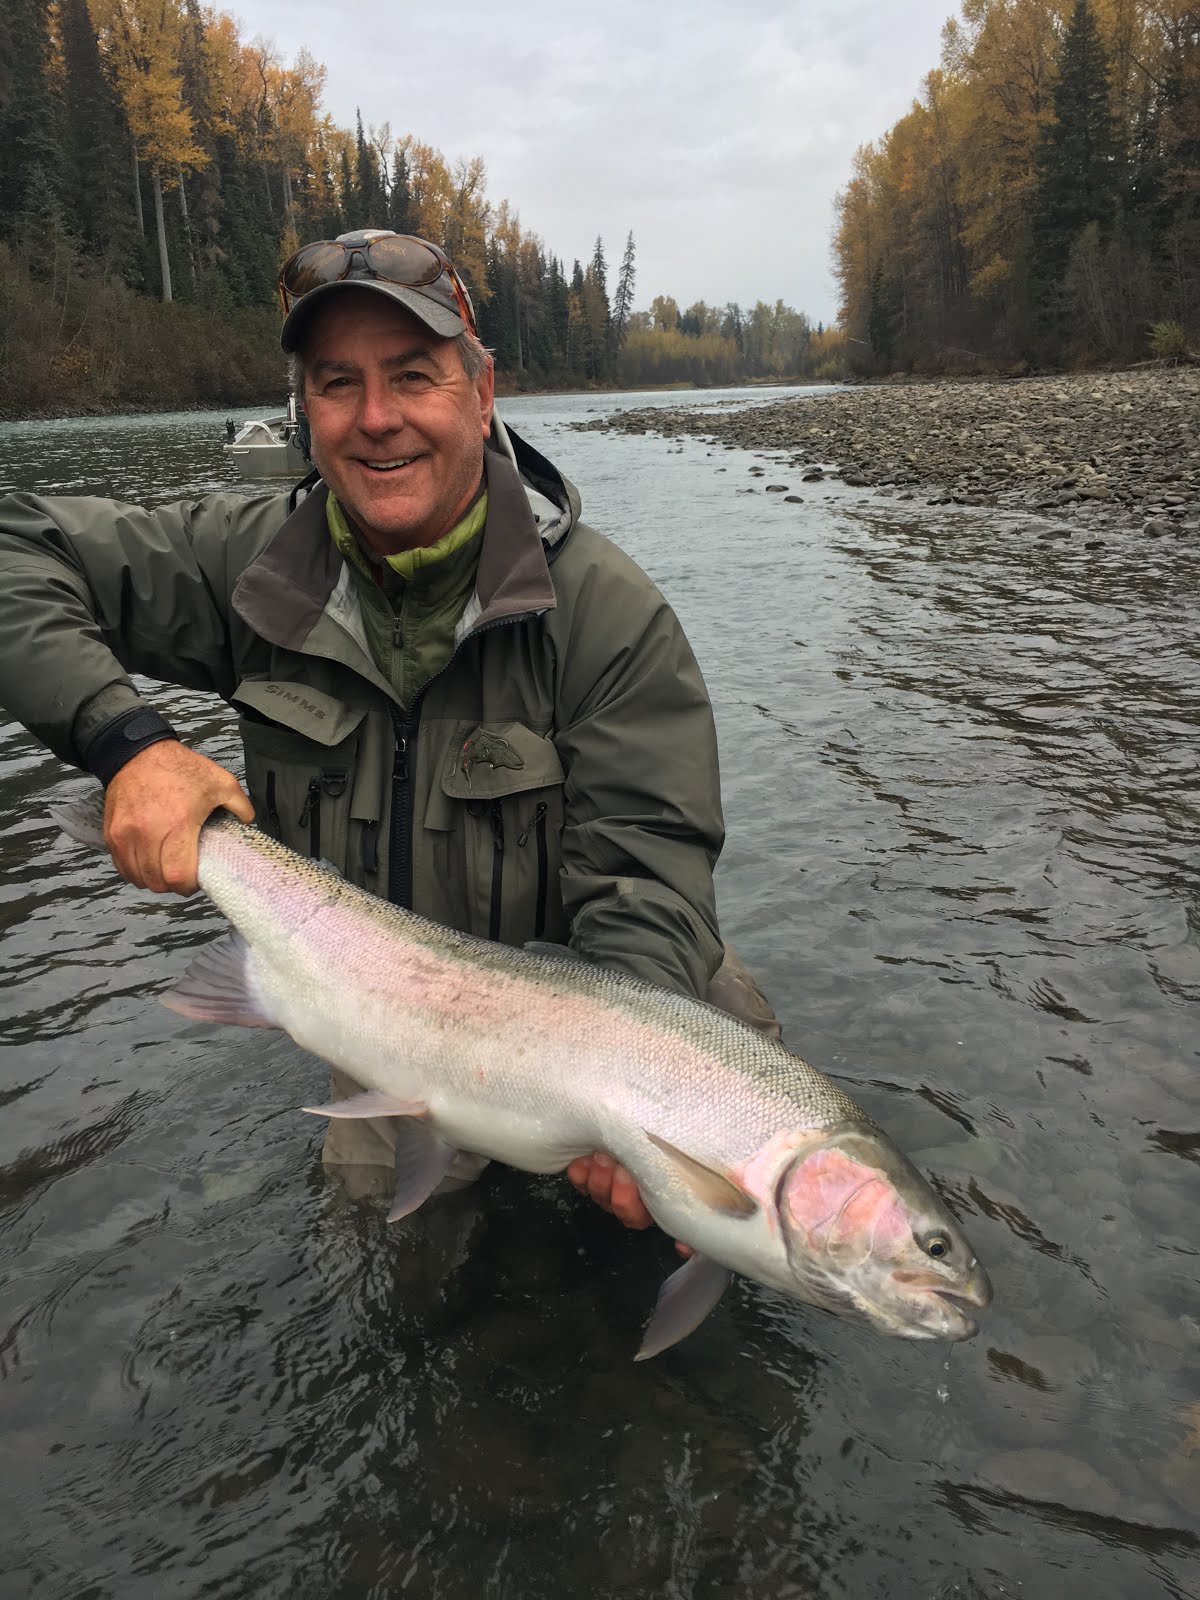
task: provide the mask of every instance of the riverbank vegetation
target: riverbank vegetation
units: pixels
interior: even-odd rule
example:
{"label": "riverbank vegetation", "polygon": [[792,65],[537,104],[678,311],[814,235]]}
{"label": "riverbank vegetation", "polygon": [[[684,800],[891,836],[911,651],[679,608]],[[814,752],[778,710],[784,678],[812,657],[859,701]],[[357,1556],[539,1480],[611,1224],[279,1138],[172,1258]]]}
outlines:
{"label": "riverbank vegetation", "polygon": [[1200,346],[1200,7],[1190,0],[963,0],[961,18],[946,23],[940,67],[929,73],[910,112],[876,142],[859,148],[851,180],[839,197],[835,256],[842,292],[842,323],[861,372],[1022,369],[1144,359],[1195,359]]}
{"label": "riverbank vegetation", "polygon": [[495,350],[503,389],[727,382],[840,373],[839,339],[782,303],[681,308],[664,296],[646,313],[635,310],[636,254],[632,233],[611,268],[602,239],[570,266],[523,225],[513,205],[488,199],[482,158],[450,162],[412,133],[394,136],[390,126],[340,129],[321,108],[326,69],[302,48],[289,65],[261,40],[246,44],[234,17],[193,0],[7,0],[0,13],[0,365],[0,415],[250,402],[277,397],[284,383],[273,298],[278,266],[301,242],[371,225],[419,233],[445,246],[470,288],[484,341]]}

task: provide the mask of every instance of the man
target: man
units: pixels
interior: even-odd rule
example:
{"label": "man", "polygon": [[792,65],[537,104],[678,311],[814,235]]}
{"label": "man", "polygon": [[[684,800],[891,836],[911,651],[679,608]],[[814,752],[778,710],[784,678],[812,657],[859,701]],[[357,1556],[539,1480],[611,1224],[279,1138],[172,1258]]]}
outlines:
{"label": "man", "polygon": [[[492,360],[477,339],[469,297],[446,256],[424,240],[369,229],[302,248],[282,270],[283,334],[309,424],[317,479],[306,497],[213,495],[150,512],[108,501],[14,496],[0,502],[0,701],[50,748],[106,784],[106,838],[119,871],[150,890],[194,891],[199,828],[219,805],[343,871],[353,881],[444,923],[509,943],[568,942],[581,956],[700,997],[722,960],[710,873],[722,840],[714,727],[701,675],[676,619],[642,572],[580,519],[577,491],[494,416]],[[130,673],[215,692],[237,709],[246,757],[246,789],[226,770],[179,742],[169,724],[140,698]],[[394,1140],[387,1122],[332,1121],[323,1158],[362,1188],[387,1174]],[[602,1155],[572,1164],[571,1180],[633,1227],[651,1222],[631,1180]],[[334,1073],[335,1095],[357,1087]]]}

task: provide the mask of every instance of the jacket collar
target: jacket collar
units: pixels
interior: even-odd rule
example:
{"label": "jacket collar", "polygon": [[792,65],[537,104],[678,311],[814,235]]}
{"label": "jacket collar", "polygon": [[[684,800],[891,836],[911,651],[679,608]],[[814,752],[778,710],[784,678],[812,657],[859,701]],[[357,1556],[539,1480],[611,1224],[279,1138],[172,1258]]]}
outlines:
{"label": "jacket collar", "polygon": [[[477,628],[554,608],[556,602],[549,564],[579,516],[579,495],[549,462],[502,425],[495,431],[504,442],[489,440],[484,456],[489,502],[474,593],[455,634],[458,643]],[[344,561],[329,533],[326,518],[327,485],[319,481],[288,516],[260,554],[247,565],[233,588],[232,603],[236,614],[267,642],[295,651],[334,655],[321,623],[329,618],[354,641],[371,670],[365,675],[376,679]],[[363,662],[344,657],[361,672]]]}

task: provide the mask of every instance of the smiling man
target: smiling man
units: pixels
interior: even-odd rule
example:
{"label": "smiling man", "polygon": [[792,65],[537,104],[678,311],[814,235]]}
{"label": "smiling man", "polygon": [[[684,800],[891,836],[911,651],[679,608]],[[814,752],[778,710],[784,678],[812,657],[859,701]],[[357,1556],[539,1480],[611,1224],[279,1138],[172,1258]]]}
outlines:
{"label": "smiling man", "polygon": [[[512,944],[547,940],[665,987],[703,997],[720,966],[713,998],[766,1027],[777,1026],[756,990],[722,959],[711,876],[722,837],[714,727],[703,679],[675,617],[653,584],[612,544],[582,522],[576,489],[494,415],[492,359],[477,338],[470,297],[444,253],[416,237],[369,230],[303,247],[282,269],[283,343],[310,425],[315,472],[290,496],[213,495],[149,511],[108,501],[16,495],[0,501],[0,702],[56,753],[106,784],[106,838],[119,871],[153,891],[194,891],[199,828],[218,805],[339,869],[353,882],[455,928]],[[218,695],[239,713],[246,785],[184,743],[132,682],[134,673]],[[389,1186],[394,1137],[387,1122],[332,1120],[323,1155],[358,1189]],[[632,1183],[604,1157],[574,1164],[571,1179],[634,1227],[650,1223]],[[335,1095],[358,1087],[335,1076]]]}
{"label": "smiling man", "polygon": [[[482,488],[484,442],[490,429],[493,389],[491,362],[480,361],[477,376],[469,376],[453,340],[433,338],[417,317],[380,297],[361,293],[341,296],[313,309],[303,336],[303,401],[310,423],[313,455],[324,481],[372,555],[378,559],[433,545],[460,521]],[[289,329],[290,336],[299,339],[300,329]]]}

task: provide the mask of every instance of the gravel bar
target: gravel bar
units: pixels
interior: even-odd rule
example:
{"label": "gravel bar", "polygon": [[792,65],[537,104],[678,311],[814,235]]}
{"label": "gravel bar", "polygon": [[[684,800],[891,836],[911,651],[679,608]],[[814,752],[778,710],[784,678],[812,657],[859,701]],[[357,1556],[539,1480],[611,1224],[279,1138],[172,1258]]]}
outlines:
{"label": "gravel bar", "polygon": [[835,389],[742,409],[651,408],[626,411],[574,427],[671,436],[693,435],[726,447],[768,453],[790,476],[762,488],[802,499],[830,478],[937,505],[951,503],[1035,511],[1064,524],[1137,530],[1149,537],[1200,535],[1200,369],[1156,368],[1006,380],[942,380],[886,383]]}

